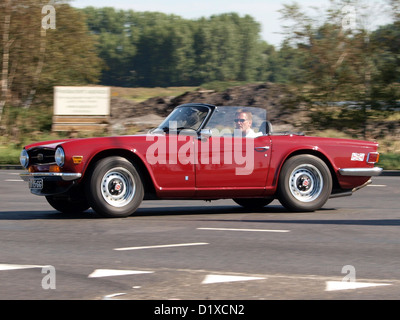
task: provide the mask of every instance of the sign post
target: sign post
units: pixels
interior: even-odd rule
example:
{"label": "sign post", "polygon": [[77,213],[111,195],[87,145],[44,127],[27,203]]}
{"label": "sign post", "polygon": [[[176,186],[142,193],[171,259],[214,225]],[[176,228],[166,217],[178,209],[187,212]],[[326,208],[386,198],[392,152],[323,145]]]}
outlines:
{"label": "sign post", "polygon": [[86,87],[64,86],[56,86],[54,89],[54,104],[53,127],[53,131],[89,131],[98,130],[107,126],[110,114],[110,87]]}

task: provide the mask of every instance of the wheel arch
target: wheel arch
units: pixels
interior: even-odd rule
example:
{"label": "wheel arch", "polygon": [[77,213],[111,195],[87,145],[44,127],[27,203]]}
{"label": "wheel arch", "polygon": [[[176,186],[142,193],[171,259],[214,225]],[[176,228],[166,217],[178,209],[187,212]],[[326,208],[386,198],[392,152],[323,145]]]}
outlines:
{"label": "wheel arch", "polygon": [[85,183],[85,181],[93,170],[97,162],[105,158],[114,156],[118,156],[126,159],[136,166],[139,170],[139,175],[141,176],[145,194],[145,198],[148,197],[153,197],[156,193],[153,180],[150,174],[148,169],[139,156],[132,152],[128,150],[124,149],[108,149],[99,152],[91,158],[87,166],[86,166],[82,182]]}
{"label": "wheel arch", "polygon": [[295,156],[302,155],[311,155],[316,157],[322,160],[327,166],[330,172],[332,177],[333,189],[340,189],[340,187],[335,170],[333,166],[331,161],[329,159],[324,153],[317,150],[311,149],[301,149],[294,151],[289,154],[281,161],[277,176],[276,177],[276,184],[278,184],[280,173],[281,175],[282,168],[286,161]]}

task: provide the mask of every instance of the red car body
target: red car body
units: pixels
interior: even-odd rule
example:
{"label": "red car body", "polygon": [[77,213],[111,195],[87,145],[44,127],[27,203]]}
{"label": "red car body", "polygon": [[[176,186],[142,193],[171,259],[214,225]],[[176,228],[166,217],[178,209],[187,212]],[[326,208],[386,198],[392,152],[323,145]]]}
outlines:
{"label": "red car body", "polygon": [[[61,140],[37,143],[26,146],[21,155],[21,162],[29,171],[21,175],[22,179],[29,181],[32,194],[45,196],[53,207],[62,212],[83,211],[90,207],[102,215],[113,217],[127,216],[133,213],[143,199],[203,199],[207,200],[231,198],[241,205],[252,209],[262,207],[277,197],[286,208],[295,211],[312,211],[321,208],[329,197],[349,195],[370,182],[370,178],[380,174],[382,169],[374,166],[379,157],[377,142],[343,139],[312,137],[291,133],[272,134],[268,121],[268,131],[253,139],[226,133],[215,135],[209,126],[218,111],[226,123],[235,115],[228,115],[227,108],[234,114],[234,107],[219,107],[201,104],[186,104],[176,108],[169,119],[175,119],[179,122],[184,113],[193,112],[197,121],[192,127],[188,125],[171,130],[162,124],[152,132],[142,135]],[[258,120],[264,120],[262,115]]]}

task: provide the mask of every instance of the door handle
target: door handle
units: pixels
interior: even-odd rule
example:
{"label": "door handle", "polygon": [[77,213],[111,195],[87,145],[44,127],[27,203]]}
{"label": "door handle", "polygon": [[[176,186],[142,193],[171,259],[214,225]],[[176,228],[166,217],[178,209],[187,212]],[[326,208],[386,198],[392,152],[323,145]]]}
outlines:
{"label": "door handle", "polygon": [[270,149],[270,147],[268,146],[265,146],[261,147],[255,147],[255,150],[258,152],[264,152]]}

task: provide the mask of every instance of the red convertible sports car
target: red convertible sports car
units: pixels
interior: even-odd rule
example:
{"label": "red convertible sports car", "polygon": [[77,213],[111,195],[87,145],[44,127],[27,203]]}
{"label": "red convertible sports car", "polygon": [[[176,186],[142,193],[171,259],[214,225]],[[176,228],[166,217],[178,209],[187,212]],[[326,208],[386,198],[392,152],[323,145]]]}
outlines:
{"label": "red convertible sports car", "polygon": [[273,133],[271,125],[266,119],[266,111],[260,108],[222,107],[205,104],[191,103],[176,107],[158,127],[142,135],[60,140],[37,143],[26,146],[21,153],[20,162],[29,171],[20,175],[28,183],[32,194],[44,196],[52,207],[61,212],[82,212],[91,207],[98,214],[108,217],[123,217],[132,215],[144,199],[200,199],[209,200],[230,198],[243,207],[250,209],[262,208],[277,198],[286,209],[293,211],[312,211],[320,209],[330,197],[347,196],[370,183],[371,176],[378,176],[383,169],[373,166],[379,161],[378,144],[374,142],[344,139],[311,137],[296,133]]}

